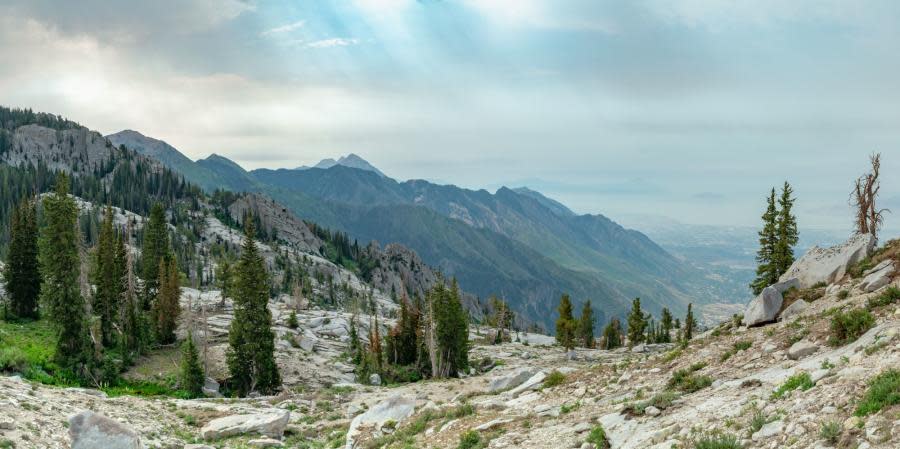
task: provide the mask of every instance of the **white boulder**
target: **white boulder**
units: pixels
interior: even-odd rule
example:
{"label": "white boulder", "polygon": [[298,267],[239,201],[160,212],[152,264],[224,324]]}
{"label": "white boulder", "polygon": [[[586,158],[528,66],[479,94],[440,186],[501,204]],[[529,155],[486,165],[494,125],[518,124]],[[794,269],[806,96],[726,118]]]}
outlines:
{"label": "white boulder", "polygon": [[799,280],[800,288],[808,288],[819,283],[834,283],[844,277],[850,267],[872,254],[876,242],[875,237],[870,234],[861,234],[852,237],[843,244],[828,248],[822,248],[815,246],[809,250],[789,268],[787,272],[781,276],[780,280],[785,280],[795,278]]}
{"label": "white boulder", "polygon": [[747,326],[753,326],[768,323],[774,321],[783,303],[783,297],[781,292],[774,286],[768,286],[757,297],[750,302],[744,312],[743,319],[743,324]]}
{"label": "white boulder", "polygon": [[797,300],[783,310],[779,316],[779,320],[784,321],[799,315],[805,311],[809,307],[809,303],[802,299]]}
{"label": "white boulder", "polygon": [[93,449],[97,448],[112,449],[143,449],[139,435],[133,430],[120,423],[101,415],[88,410],[69,417],[69,435],[72,441],[71,449]]}
{"label": "white boulder", "polygon": [[212,420],[200,430],[202,437],[207,440],[213,440],[237,435],[250,434],[257,434],[275,438],[281,438],[290,417],[290,411],[275,409],[269,412],[250,414],[232,415]]}
{"label": "white boulder", "polygon": [[517,387],[531,378],[539,371],[537,368],[531,367],[522,367],[504,375],[495,377],[491,379],[487,388],[487,393],[493,393]]}
{"label": "white boulder", "polygon": [[353,449],[355,444],[355,439],[360,432],[362,427],[367,426],[372,426],[375,428],[380,428],[388,421],[393,421],[398,423],[412,415],[415,411],[415,397],[393,396],[377,404],[364,413],[356,416],[351,423],[346,436],[346,449]]}
{"label": "white boulder", "polygon": [[873,292],[889,284],[892,276],[895,272],[896,268],[892,260],[885,260],[872,269],[866,272],[866,275],[858,287],[867,292]]}

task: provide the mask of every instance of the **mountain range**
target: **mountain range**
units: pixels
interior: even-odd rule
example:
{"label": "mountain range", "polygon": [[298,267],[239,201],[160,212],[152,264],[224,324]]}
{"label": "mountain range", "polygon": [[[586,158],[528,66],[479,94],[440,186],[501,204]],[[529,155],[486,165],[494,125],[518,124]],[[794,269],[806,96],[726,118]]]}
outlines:
{"label": "mountain range", "polygon": [[258,169],[249,172],[218,154],[193,162],[169,144],[133,131],[126,131],[106,136],[115,145],[122,145],[158,160],[203,189],[262,192],[291,209],[300,218],[345,231],[360,241],[397,242],[415,250],[425,262],[458,279],[463,288],[484,298],[491,295],[505,298],[525,318],[552,330],[559,295],[569,293],[577,305],[591,299],[600,323],[613,316],[624,316],[633,297],[641,297],[645,308],[656,313],[664,306],[682,314],[689,303],[706,304],[741,301],[745,296],[740,287],[724,281],[713,272],[673,256],[642,233],[624,228],[603,215],[578,215],[560,203],[528,188],[501,188],[494,193],[414,180],[399,182],[387,176],[360,157],[352,154],[337,160],[327,159],[316,166],[293,169]]}

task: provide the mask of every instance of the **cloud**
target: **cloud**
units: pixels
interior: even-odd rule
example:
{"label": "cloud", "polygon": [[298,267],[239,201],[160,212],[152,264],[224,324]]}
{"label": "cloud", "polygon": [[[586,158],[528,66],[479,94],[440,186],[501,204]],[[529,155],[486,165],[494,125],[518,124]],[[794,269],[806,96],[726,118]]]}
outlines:
{"label": "cloud", "polygon": [[272,28],[264,31],[259,34],[264,37],[278,34],[287,33],[301,28],[305,25],[306,21],[304,20],[301,20],[288,24]]}
{"label": "cloud", "polygon": [[305,44],[306,47],[313,48],[323,48],[342,47],[351,46],[359,44],[360,40],[353,38],[331,38],[310,42]]}

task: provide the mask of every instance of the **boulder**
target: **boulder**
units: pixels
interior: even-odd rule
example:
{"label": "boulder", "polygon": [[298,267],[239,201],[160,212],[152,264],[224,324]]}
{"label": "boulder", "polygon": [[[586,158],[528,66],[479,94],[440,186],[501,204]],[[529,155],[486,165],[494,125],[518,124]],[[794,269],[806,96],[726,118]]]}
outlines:
{"label": "boulder", "polygon": [[296,338],[296,342],[301,349],[307,352],[313,352],[318,342],[318,338],[311,332],[307,330]]}
{"label": "boulder", "polygon": [[814,343],[810,342],[806,340],[800,340],[792,345],[787,351],[787,355],[789,359],[794,360],[798,360],[813,354],[819,349],[819,346]]}
{"label": "boulder", "polygon": [[369,376],[369,384],[375,386],[380,386],[381,384],[381,378],[379,374],[375,373],[374,373]]}
{"label": "boulder", "polygon": [[346,449],[354,449],[355,439],[360,432],[360,428],[367,426],[373,426],[380,429],[386,421],[393,421],[398,423],[412,415],[415,411],[415,397],[393,396],[377,404],[364,413],[357,416],[352,420],[346,436]]}
{"label": "boulder", "polygon": [[758,431],[752,434],[752,439],[754,442],[781,434],[784,430],[785,426],[783,420],[778,420],[766,424]]}
{"label": "boulder", "polygon": [[493,393],[517,387],[534,376],[539,370],[533,367],[521,367],[505,375],[499,376],[491,379],[487,388],[487,393]]}
{"label": "boulder", "polygon": [[784,309],[779,316],[779,320],[784,321],[799,315],[805,311],[809,307],[809,303],[802,299],[799,299]]}
{"label": "boulder", "polygon": [[867,273],[863,280],[859,286],[863,291],[869,292],[873,292],[889,284],[892,276],[896,270],[893,261],[889,260],[885,260],[872,269],[866,272]]}
{"label": "boulder", "polygon": [[860,234],[852,237],[843,244],[828,248],[822,248],[815,246],[809,250],[789,268],[787,272],[781,276],[780,280],[785,280],[795,278],[799,280],[800,288],[808,288],[820,283],[830,284],[838,281],[844,277],[851,266],[871,255],[876,243],[875,237],[870,234]]}
{"label": "boulder", "polygon": [[252,447],[259,447],[263,448],[276,447],[283,447],[283,443],[279,440],[268,438],[263,438],[259,439],[253,439],[248,441],[248,445]]}
{"label": "boulder", "polygon": [[505,393],[512,397],[514,397],[527,390],[536,388],[543,382],[547,375],[542,371],[538,371],[537,373],[519,385]]}
{"label": "boulder", "polygon": [[774,321],[783,303],[783,298],[781,292],[774,286],[768,286],[757,297],[750,302],[744,312],[743,319],[743,324],[747,326],[754,326],[768,323]]}
{"label": "boulder", "polygon": [[209,377],[206,377],[204,384],[202,388],[202,392],[207,396],[218,397],[222,397],[219,391],[220,385],[217,381]]}
{"label": "boulder", "polygon": [[272,411],[260,413],[235,415],[214,419],[201,429],[201,436],[208,441],[237,435],[250,434],[257,434],[275,438],[281,438],[290,417],[290,411],[273,409]]}
{"label": "boulder", "polygon": [[91,411],[85,411],[69,417],[69,435],[72,442],[71,449],[94,449],[98,448],[111,449],[139,449],[143,448],[140,437],[135,431],[118,422]]}

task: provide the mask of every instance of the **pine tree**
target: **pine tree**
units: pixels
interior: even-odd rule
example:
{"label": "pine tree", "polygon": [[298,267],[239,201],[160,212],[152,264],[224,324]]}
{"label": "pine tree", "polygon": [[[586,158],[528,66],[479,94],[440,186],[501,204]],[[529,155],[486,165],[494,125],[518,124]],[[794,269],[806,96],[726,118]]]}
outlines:
{"label": "pine tree", "polygon": [[590,301],[586,301],[583,307],[579,323],[578,334],[582,345],[586,348],[594,348],[595,344],[594,339],[594,322],[593,313]]}
{"label": "pine tree", "polygon": [[149,330],[143,317],[138,296],[136,276],[134,274],[134,266],[132,254],[126,247],[126,243],[130,243],[130,225],[125,232],[125,236],[118,239],[117,244],[117,255],[118,263],[122,270],[121,280],[123,287],[119,310],[119,319],[121,331],[120,344],[123,354],[134,356],[142,351],[144,343],[149,340]]}
{"label": "pine tree", "polygon": [[673,317],[671,313],[668,308],[663,308],[661,315],[661,325],[659,343],[671,343],[671,332],[673,325]]}
{"label": "pine tree", "polygon": [[574,348],[577,329],[577,323],[574,319],[572,311],[572,305],[568,294],[562,294],[558,310],[559,317],[556,322],[556,340],[558,344],[568,351]]}
{"label": "pine tree", "polygon": [[255,231],[253,220],[248,217],[244,220],[245,225],[244,238],[240,260],[237,266],[234,290],[234,318],[231,324],[229,335],[230,346],[227,356],[231,386],[239,395],[244,396],[253,391],[268,394],[274,393],[281,385],[281,379],[274,358],[274,334],[271,328],[271,315],[268,306],[269,295],[268,276],[264,262],[254,241]]}
{"label": "pine tree", "polygon": [[697,324],[694,318],[692,307],[692,303],[688,305],[687,312],[684,323],[683,338],[683,342],[686,343],[692,339],[694,330],[697,328]]}
{"label": "pine tree", "polygon": [[778,243],[778,234],[777,223],[778,211],[776,207],[776,195],[774,187],[767,199],[767,208],[762,216],[763,224],[763,229],[758,233],[760,246],[756,257],[757,265],[757,276],[750,286],[753,294],[758,295],[764,288],[777,282],[779,275],[775,261],[776,247]]}
{"label": "pine tree", "polygon": [[297,329],[299,325],[298,318],[296,312],[297,311],[292,310],[290,314],[287,322],[287,326],[292,329]]}
{"label": "pine tree", "polygon": [[175,332],[177,325],[177,320],[181,312],[180,300],[180,279],[175,259],[163,258],[160,262],[157,295],[152,307],[156,341],[164,345],[174,343],[176,339]]}
{"label": "pine tree", "polygon": [[142,306],[144,310],[149,310],[153,300],[157,295],[161,275],[159,271],[162,259],[171,257],[164,206],[157,202],[152,207],[147,225],[144,230],[142,249],[142,277],[144,281],[144,290]]}
{"label": "pine tree", "polygon": [[622,346],[622,331],[620,322],[618,318],[613,318],[604,329],[602,339],[602,349],[612,350]]}
{"label": "pine tree", "polygon": [[627,319],[628,328],[627,331],[627,335],[630,346],[643,342],[645,329],[647,325],[646,319],[641,308],[640,298],[634,298],[632,305],[632,310]]}
{"label": "pine tree", "polygon": [[202,366],[200,362],[198,352],[193,340],[192,334],[190,331],[182,347],[181,376],[181,388],[187,392],[191,398],[203,397],[203,388],[205,381],[205,374]]}
{"label": "pine tree", "polygon": [[798,231],[796,218],[793,214],[792,211],[795,200],[793,197],[793,190],[789,183],[785,181],[778,203],[779,209],[777,214],[776,223],[776,234],[777,238],[772,259],[774,273],[779,277],[788,271],[794,260],[793,248],[798,243]]}
{"label": "pine tree", "polygon": [[57,331],[56,362],[63,370],[68,370],[81,377],[85,377],[89,365],[92,360],[93,351],[88,339],[85,301],[79,287],[80,266],[77,230],[78,208],[73,198],[68,196],[69,183],[66,174],[59,174],[54,194],[46,196],[43,200],[43,209],[46,225],[40,230],[39,257],[42,280],[40,297],[41,303],[47,305],[50,319],[53,323]]}
{"label": "pine tree", "polygon": [[38,235],[35,203],[29,198],[24,200],[13,210],[10,222],[10,239],[4,276],[5,286],[9,301],[5,310],[6,319],[14,318],[33,319],[38,318],[38,299],[40,295],[41,280],[38,261]]}
{"label": "pine tree", "polygon": [[116,235],[113,226],[113,213],[111,207],[107,206],[101,226],[95,255],[93,275],[96,290],[92,303],[93,312],[100,317],[102,340],[104,347],[112,347],[115,339],[114,332],[115,324],[118,318],[118,309],[123,287],[121,272],[118,263]]}
{"label": "pine tree", "polygon": [[468,316],[462,306],[459,296],[458,284],[454,278],[449,289],[441,280],[429,291],[428,299],[430,306],[429,328],[426,333],[432,376],[438,378],[456,376],[462,371],[468,368]]}

